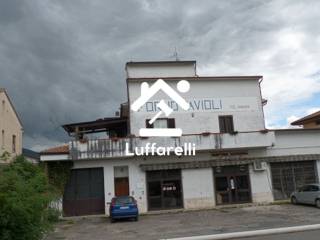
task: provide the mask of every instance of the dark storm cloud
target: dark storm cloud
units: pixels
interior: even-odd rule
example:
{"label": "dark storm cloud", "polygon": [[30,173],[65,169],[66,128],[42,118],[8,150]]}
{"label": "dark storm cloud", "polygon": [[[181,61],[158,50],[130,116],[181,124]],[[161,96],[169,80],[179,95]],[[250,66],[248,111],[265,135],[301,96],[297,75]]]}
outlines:
{"label": "dark storm cloud", "polygon": [[[172,60],[174,48],[178,49],[180,59],[197,59],[200,72],[218,75],[229,74],[262,74],[270,76],[265,86],[265,95],[272,98],[278,96],[280,91],[293,99],[303,96],[307,97],[319,88],[316,80],[304,81],[305,86],[313,85],[312,92],[305,87],[303,92],[285,90],[286,81],[293,81],[290,75],[284,75],[301,63],[304,71],[297,71],[295,77],[309,76],[319,71],[319,54],[313,48],[320,45],[319,30],[319,16],[316,10],[317,0],[306,5],[301,2],[283,1],[133,1],[86,1],[82,0],[66,1],[32,0],[28,1],[2,0],[0,4],[0,86],[7,88],[23,121],[25,132],[25,145],[34,148],[44,147],[67,140],[66,135],[59,126],[64,123],[90,120],[107,116],[113,116],[120,103],[126,101],[125,72],[125,62],[132,60]],[[281,38],[289,42],[289,48],[282,46]],[[280,75],[285,84],[277,82]],[[270,114],[276,109],[271,103]]]}

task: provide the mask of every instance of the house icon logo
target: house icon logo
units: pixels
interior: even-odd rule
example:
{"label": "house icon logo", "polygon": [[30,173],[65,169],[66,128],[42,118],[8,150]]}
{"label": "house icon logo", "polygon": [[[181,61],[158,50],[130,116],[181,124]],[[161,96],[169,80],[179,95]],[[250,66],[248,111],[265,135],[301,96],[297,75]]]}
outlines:
{"label": "house icon logo", "polygon": [[[141,84],[141,95],[131,106],[131,110],[137,111],[146,103],[158,92],[161,90],[169,96],[173,100],[184,110],[188,110],[190,106],[188,102],[184,99],[171,87],[162,79],[158,79],[153,85],[149,87],[149,85],[146,81]],[[168,136],[173,137],[182,136],[182,129],[178,128],[141,128],[138,135],[145,137],[156,136],[163,137]],[[174,110],[168,106],[163,99],[157,104],[157,108],[161,110],[149,121],[150,125],[154,123],[161,115],[165,115],[167,118]],[[188,92],[190,88],[190,83],[185,80],[180,80],[177,84],[177,90],[182,93]]]}

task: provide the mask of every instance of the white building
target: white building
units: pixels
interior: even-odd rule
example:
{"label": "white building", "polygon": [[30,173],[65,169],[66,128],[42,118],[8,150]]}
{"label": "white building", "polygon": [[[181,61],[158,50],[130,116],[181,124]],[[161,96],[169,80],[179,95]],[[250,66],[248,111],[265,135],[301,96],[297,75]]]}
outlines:
{"label": "white building", "polygon": [[[196,61],[177,61],[173,62],[130,62],[126,64],[128,99],[128,103],[121,105],[120,117],[106,118],[91,122],[77,123],[64,125],[65,130],[76,139],[69,142],[69,151],[44,151],[40,160],[49,163],[59,161],[73,161],[72,173],[64,195],[64,211],[66,216],[103,213],[108,214],[108,203],[114,195],[132,195],[137,199],[140,212],[177,208],[192,209],[210,208],[225,204],[271,202],[278,199],[286,199],[295,188],[303,184],[319,181],[320,155],[320,129],[293,129],[269,130],[265,128],[263,106],[266,102],[261,95],[260,84],[263,76],[243,76],[199,77],[196,73]],[[162,91],[147,101],[138,112],[129,110],[134,101],[141,96],[141,82],[147,82],[150,86],[160,78],[176,90],[178,82],[183,79],[190,83],[190,91],[179,94],[191,105],[188,111],[183,110]],[[196,152],[195,156],[177,156],[172,152],[170,156],[128,155],[125,148],[129,146],[130,153],[137,147],[142,147],[149,143],[164,147],[178,147],[188,143],[195,145]],[[183,133],[181,137],[141,137],[138,130],[145,128],[181,128]],[[160,110],[156,106],[161,99],[174,111],[169,117],[163,115],[151,125],[147,122]],[[89,133],[108,132],[105,139],[89,139]]]}

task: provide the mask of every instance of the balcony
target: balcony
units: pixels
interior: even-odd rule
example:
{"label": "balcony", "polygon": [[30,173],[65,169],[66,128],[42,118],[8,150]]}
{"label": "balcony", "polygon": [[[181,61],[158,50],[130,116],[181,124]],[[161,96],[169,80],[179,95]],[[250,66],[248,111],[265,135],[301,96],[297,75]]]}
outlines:
{"label": "balcony", "polygon": [[143,138],[137,137],[113,139],[102,139],[82,141],[71,141],[69,144],[70,153],[69,157],[71,160],[88,159],[100,159],[126,157],[126,147],[128,147],[130,151],[136,147],[143,147],[148,143],[156,143],[156,146],[167,147],[176,147],[180,146],[183,147],[185,143],[194,143],[196,146],[196,151],[224,150],[243,149],[263,148],[271,146],[274,142],[274,132],[270,131],[256,131],[252,132],[240,132],[233,134],[205,133],[200,134],[184,135],[180,137],[157,137]]}

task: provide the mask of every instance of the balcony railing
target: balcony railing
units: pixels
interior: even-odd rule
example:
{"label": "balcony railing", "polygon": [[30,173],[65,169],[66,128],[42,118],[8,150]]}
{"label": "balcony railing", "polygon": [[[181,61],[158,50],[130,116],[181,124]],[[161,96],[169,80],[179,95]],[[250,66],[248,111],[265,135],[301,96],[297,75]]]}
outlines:
{"label": "balcony railing", "polygon": [[254,132],[240,132],[233,134],[204,133],[200,134],[184,135],[180,137],[157,137],[143,138],[137,137],[114,139],[102,139],[82,141],[71,141],[69,144],[70,154],[69,158],[73,160],[82,159],[100,159],[120,157],[126,157],[126,146],[130,152],[136,147],[144,147],[148,143],[154,143],[159,147],[176,147],[180,146],[183,147],[185,143],[195,144],[196,150],[222,150],[241,149],[262,148],[270,146],[274,143],[274,132],[270,131],[256,131]]}

